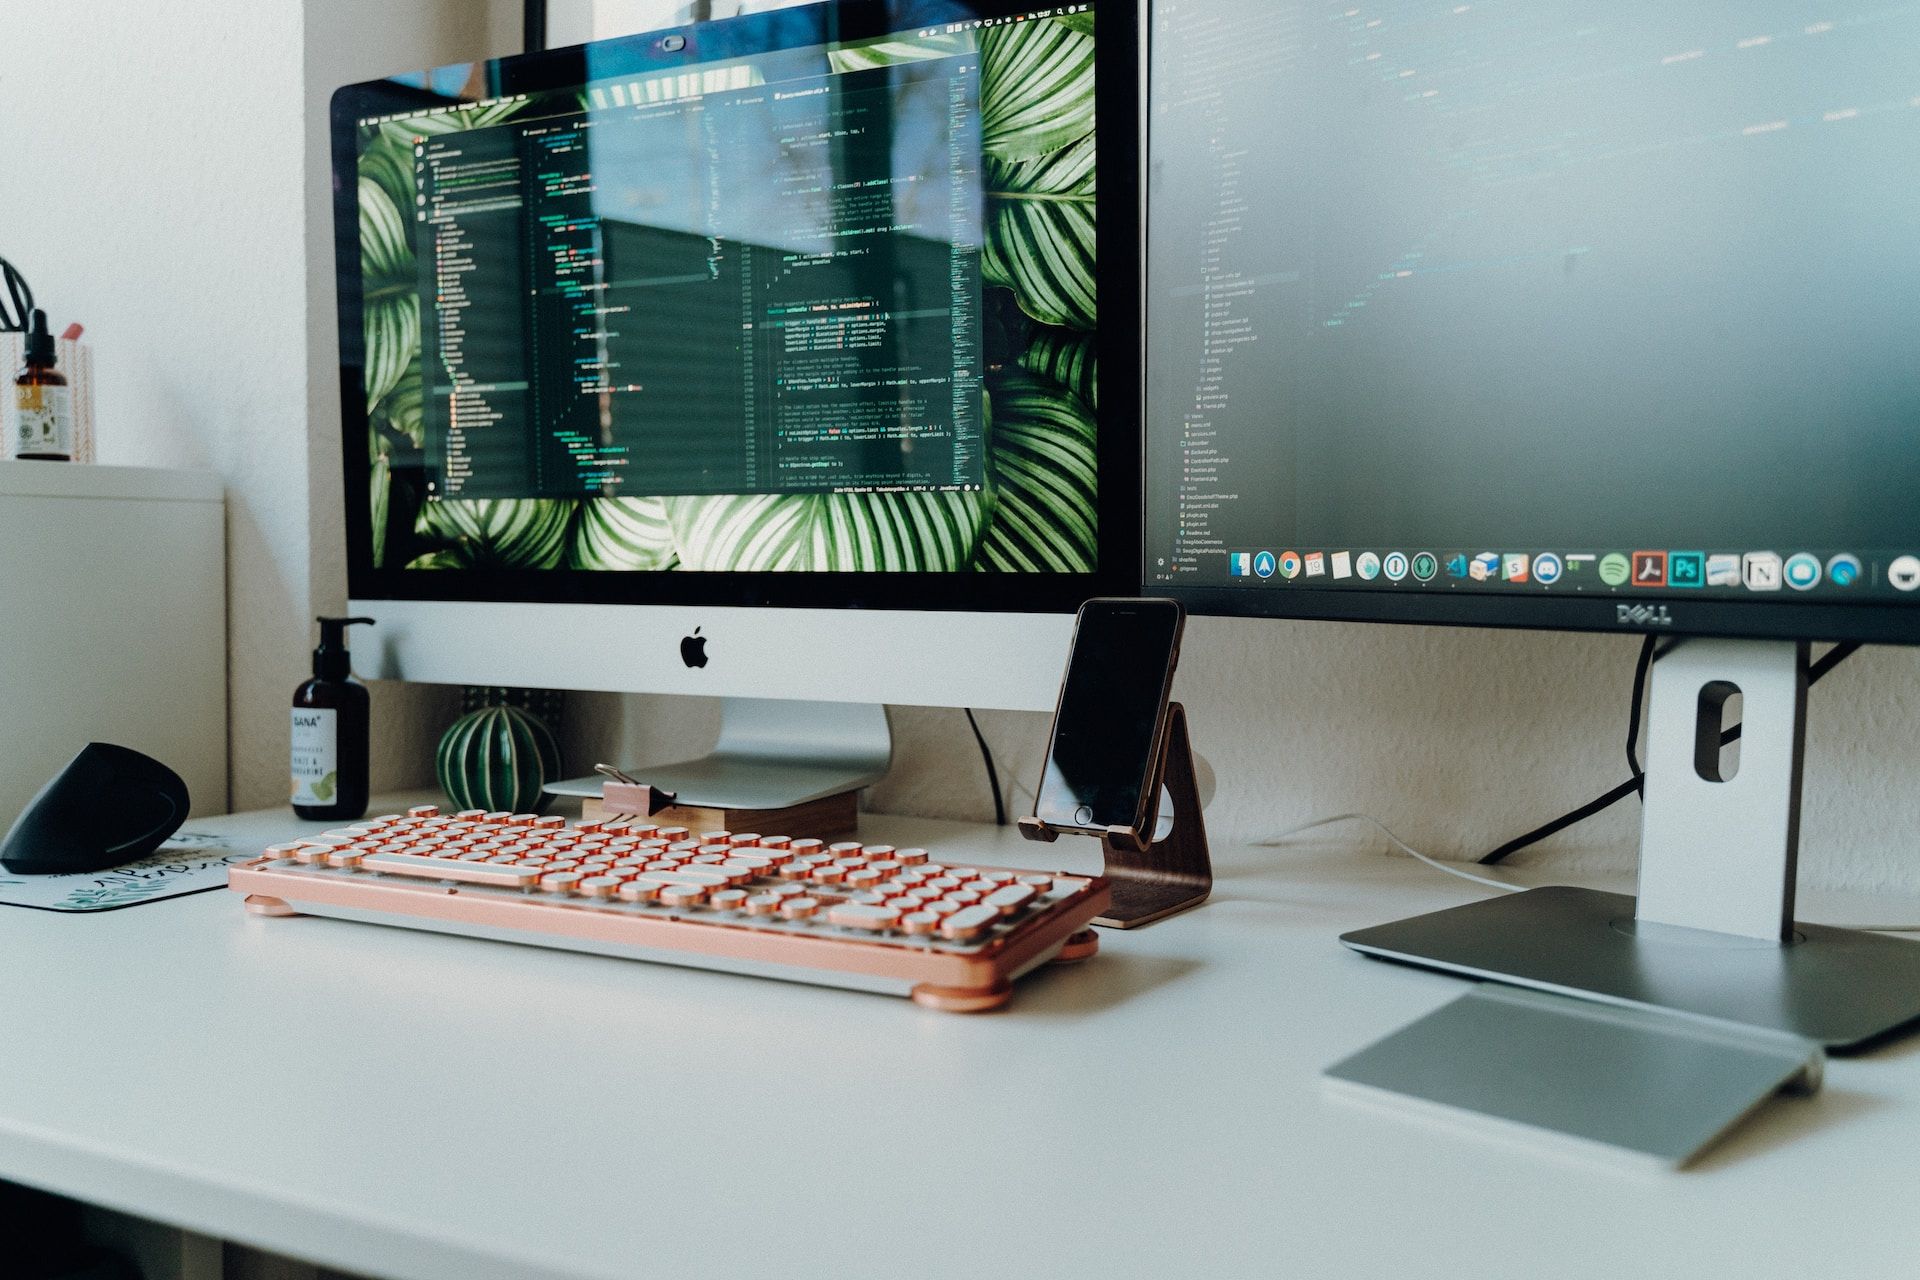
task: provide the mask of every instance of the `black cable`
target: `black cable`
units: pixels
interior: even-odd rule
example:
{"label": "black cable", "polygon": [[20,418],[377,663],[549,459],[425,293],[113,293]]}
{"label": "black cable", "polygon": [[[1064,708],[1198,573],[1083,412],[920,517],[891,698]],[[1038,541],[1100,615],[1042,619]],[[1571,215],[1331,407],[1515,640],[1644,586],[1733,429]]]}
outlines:
{"label": "black cable", "polygon": [[4,284],[6,296],[0,298],[0,332],[27,332],[35,305],[31,288],[18,270],[4,259],[0,257],[0,284]]}
{"label": "black cable", "polygon": [[[1650,637],[1642,652],[1642,667],[1636,671],[1634,715],[1629,741],[1629,760],[1635,764],[1634,776],[1588,803],[1491,851],[1478,860],[1481,865],[1496,865],[1513,853],[1537,843],[1602,812],[1630,796],[1640,793],[1644,786],[1644,774],[1638,767],[1632,744],[1638,735],[1638,720],[1646,666],[1650,665],[1652,646]],[[1809,689],[1858,651],[1860,643],[1839,644],[1808,668]],[[1728,745],[1740,739],[1743,726],[1737,725],[1723,732],[1720,744]]]}
{"label": "black cable", "polygon": [[1640,792],[1644,784],[1644,775],[1636,775],[1594,800],[1538,828],[1499,847],[1478,860],[1483,865],[1497,864],[1513,853],[1537,843],[1602,812],[1630,796]]}
{"label": "black cable", "polygon": [[1635,669],[1626,742],[1626,758],[1630,774],[1637,779],[1644,771],[1638,754],[1638,742],[1641,728],[1646,684],[1653,661],[1656,638],[1649,633],[1644,639]]}
{"label": "black cable", "polygon": [[548,17],[546,0],[523,0],[523,38],[524,52],[539,52],[547,49],[547,35]]}
{"label": "black cable", "polygon": [[1003,826],[1007,825],[1006,807],[1002,794],[995,759],[972,709],[963,710],[979,746],[994,801],[996,825]]}
{"label": "black cable", "polygon": [[1835,668],[1858,652],[1863,646],[1857,642],[1850,642],[1837,645],[1809,667],[1808,687],[1816,684]]}

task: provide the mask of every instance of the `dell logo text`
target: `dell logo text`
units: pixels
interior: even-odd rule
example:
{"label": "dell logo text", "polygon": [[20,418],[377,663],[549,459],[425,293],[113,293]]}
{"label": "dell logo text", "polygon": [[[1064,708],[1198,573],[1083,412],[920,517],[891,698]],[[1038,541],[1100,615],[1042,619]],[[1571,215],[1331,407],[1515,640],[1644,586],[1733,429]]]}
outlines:
{"label": "dell logo text", "polygon": [[1674,626],[1674,620],[1667,605],[1616,605],[1617,621],[1622,626],[1669,627]]}

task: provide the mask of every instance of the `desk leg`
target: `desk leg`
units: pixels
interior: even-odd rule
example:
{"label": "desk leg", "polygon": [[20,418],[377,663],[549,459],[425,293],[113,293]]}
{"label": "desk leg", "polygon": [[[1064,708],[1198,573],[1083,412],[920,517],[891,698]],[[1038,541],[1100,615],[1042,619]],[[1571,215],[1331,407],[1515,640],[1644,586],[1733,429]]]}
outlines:
{"label": "desk leg", "polygon": [[226,1280],[223,1242],[213,1238],[104,1208],[89,1205],[83,1209],[81,1222],[87,1241],[118,1253],[134,1264],[145,1280]]}

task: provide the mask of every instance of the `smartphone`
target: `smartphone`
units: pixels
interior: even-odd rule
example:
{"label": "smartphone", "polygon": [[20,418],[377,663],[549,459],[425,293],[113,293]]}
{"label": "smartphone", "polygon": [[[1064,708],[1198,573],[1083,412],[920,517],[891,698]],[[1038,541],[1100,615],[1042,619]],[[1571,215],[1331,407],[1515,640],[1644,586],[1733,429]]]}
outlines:
{"label": "smartphone", "polygon": [[1157,816],[1156,775],[1162,748],[1166,709],[1184,624],[1184,609],[1176,601],[1160,599],[1094,599],[1079,610],[1034,815],[1052,828],[1100,832],[1114,825],[1147,832]]}

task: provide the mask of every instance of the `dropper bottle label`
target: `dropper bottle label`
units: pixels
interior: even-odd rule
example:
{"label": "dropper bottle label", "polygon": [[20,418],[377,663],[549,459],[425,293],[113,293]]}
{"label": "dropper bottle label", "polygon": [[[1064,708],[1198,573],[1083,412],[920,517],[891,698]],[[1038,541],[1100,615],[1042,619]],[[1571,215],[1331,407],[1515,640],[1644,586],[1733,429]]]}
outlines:
{"label": "dropper bottle label", "polygon": [[62,386],[32,385],[15,385],[15,424],[9,435],[13,442],[15,457],[70,458],[72,445],[70,388]]}

